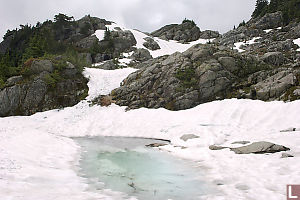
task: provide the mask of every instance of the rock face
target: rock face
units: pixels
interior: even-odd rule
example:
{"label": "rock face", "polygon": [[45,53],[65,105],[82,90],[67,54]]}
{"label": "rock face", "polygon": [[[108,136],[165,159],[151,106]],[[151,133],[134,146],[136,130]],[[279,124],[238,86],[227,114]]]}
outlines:
{"label": "rock face", "polygon": [[256,28],[263,29],[269,29],[276,28],[282,26],[282,14],[279,10],[279,12],[271,13],[269,13],[262,17],[257,20],[254,24]]}
{"label": "rock face", "polygon": [[[248,77],[260,71],[266,71],[266,65],[254,57],[248,56],[242,56],[228,49],[221,50],[213,45],[196,45],[183,53],[176,53],[172,55],[158,58],[142,63],[143,67],[140,70],[133,73],[123,81],[123,85],[119,88],[115,90],[111,93],[117,104],[131,108],[147,107],[152,108],[164,107],[171,110],[178,110],[190,108],[204,102],[231,97],[264,99],[265,97],[259,94],[263,88],[269,88],[262,84],[265,78],[253,77],[250,80]],[[272,98],[279,97],[291,87],[295,82],[290,82],[289,76],[281,80],[283,86],[280,85],[277,80],[270,77],[271,83],[277,89]],[[251,87],[255,92],[251,93]],[[268,71],[267,75],[272,73]],[[255,89],[257,89],[257,97]]]}
{"label": "rock face", "polygon": [[196,26],[196,24],[191,21],[187,20],[188,21],[185,21],[181,24],[174,24],[165,26],[158,30],[151,33],[151,35],[155,37],[159,37],[165,40],[176,40],[180,42],[189,42],[194,41],[199,39],[200,35],[200,28]]}
{"label": "rock face", "polygon": [[275,144],[274,143],[266,142],[256,142],[249,145],[241,147],[235,148],[229,148],[237,154],[248,154],[252,153],[259,154],[270,153],[274,153],[282,151],[286,151],[290,150],[290,149],[284,146]]}
{"label": "rock face", "polygon": [[32,62],[30,67],[31,71],[31,77],[24,77],[20,76],[16,77],[12,77],[8,84],[4,89],[0,90],[0,116],[2,117],[14,115],[30,115],[40,111],[44,111],[57,108],[61,108],[74,105],[87,95],[87,81],[75,67],[72,63],[68,63],[65,69],[62,73],[64,76],[63,80],[57,81],[53,86],[53,82],[49,82],[53,68],[52,62],[48,60],[37,60]]}

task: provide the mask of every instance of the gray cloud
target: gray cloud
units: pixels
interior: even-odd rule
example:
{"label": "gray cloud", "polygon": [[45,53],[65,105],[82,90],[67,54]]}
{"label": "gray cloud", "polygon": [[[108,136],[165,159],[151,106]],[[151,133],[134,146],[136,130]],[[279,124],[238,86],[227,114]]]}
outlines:
{"label": "gray cloud", "polygon": [[116,22],[130,28],[135,28],[144,31],[150,32],[155,30],[166,24],[175,23],[180,23],[184,18],[193,19],[202,30],[208,29],[217,30],[221,32],[225,32],[233,28],[233,26],[238,24],[243,20],[248,20],[254,8],[255,0],[162,0],[83,0],[46,0],[42,1],[38,0],[0,0],[0,34],[2,38],[7,29],[13,29],[17,27],[21,24],[30,24],[35,25],[38,21],[42,22],[48,19],[53,19],[55,14],[62,13],[72,16],[78,19],[88,14]]}

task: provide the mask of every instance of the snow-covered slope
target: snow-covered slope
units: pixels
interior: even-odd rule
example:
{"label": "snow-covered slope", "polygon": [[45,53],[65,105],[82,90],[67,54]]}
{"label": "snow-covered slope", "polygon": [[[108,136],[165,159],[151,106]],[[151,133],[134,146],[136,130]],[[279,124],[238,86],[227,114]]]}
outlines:
{"label": "snow-covered slope", "polygon": [[[119,29],[131,31],[136,39],[137,43],[135,47],[137,48],[141,48],[149,50],[150,53],[154,58],[165,55],[170,55],[176,52],[183,52],[185,51],[192,46],[199,43],[204,44],[211,40],[204,39],[200,39],[196,41],[191,42],[187,44],[183,44],[173,40],[166,41],[156,37],[152,38],[157,42],[160,47],[160,49],[153,51],[146,48],[142,43],[147,42],[143,39],[147,37],[153,37],[137,30],[125,28],[115,23],[111,23],[113,24],[105,26],[111,31]],[[103,30],[97,30],[95,34],[99,40],[103,40],[104,36],[104,34]]]}
{"label": "snow-covered slope", "polygon": [[[162,148],[178,156],[198,162],[199,170],[203,171],[209,181],[215,184],[222,196],[211,194],[203,199],[285,199],[286,184],[298,183],[300,178],[299,170],[300,164],[300,131],[283,133],[279,131],[291,127],[300,128],[300,100],[289,103],[231,99],[203,104],[192,109],[174,112],[163,109],[140,109],[125,112],[125,108],[114,105],[108,107],[90,106],[86,100],[73,107],[39,113],[28,117],[9,117],[0,119],[0,200],[30,200],[101,199],[122,199],[122,194],[111,190],[92,191],[88,189],[86,180],[77,176],[75,172],[80,149],[70,137],[103,135],[110,136],[129,136],[152,137],[171,139],[173,144]],[[295,157],[282,159],[280,153],[265,155],[238,155],[228,150],[212,151],[207,146],[214,144],[229,146],[234,146],[230,143],[241,140],[258,141],[264,140],[287,146]],[[86,69],[85,74],[90,80],[89,84],[90,90],[88,100],[100,94],[106,94],[113,89],[130,73],[135,70],[128,68],[111,71],[107,71],[96,69]],[[184,134],[194,134],[200,137],[186,142],[179,139]]]}

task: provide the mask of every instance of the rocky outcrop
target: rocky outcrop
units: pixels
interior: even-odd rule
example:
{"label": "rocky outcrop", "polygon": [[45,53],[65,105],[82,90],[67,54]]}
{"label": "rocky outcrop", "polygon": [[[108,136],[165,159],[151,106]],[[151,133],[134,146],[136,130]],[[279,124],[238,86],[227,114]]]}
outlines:
{"label": "rocky outcrop", "polygon": [[262,29],[271,29],[276,28],[282,26],[282,14],[279,10],[279,12],[271,13],[269,13],[260,18],[256,19],[254,19],[252,23],[255,28]]}
{"label": "rocky outcrop", "polygon": [[152,59],[152,57],[149,51],[145,49],[143,49],[139,48],[141,49],[136,49],[130,58],[134,60],[135,61],[142,62],[146,61],[150,59]]}
{"label": "rocky outcrop", "polygon": [[220,50],[213,45],[195,45],[187,51],[183,53],[176,53],[172,55],[154,59],[147,63],[143,63],[143,67],[129,76],[128,78],[123,81],[123,85],[119,88],[113,91],[112,94],[117,104],[129,106],[131,108],[145,107],[154,108],[164,107],[171,110],[178,110],[190,108],[202,103],[218,99],[223,99],[231,95],[241,80],[245,80],[249,74],[263,69],[264,65],[254,58],[250,57],[244,57],[228,49],[224,50]]}
{"label": "rocky outcrop", "polygon": [[204,32],[203,30],[200,34],[200,38],[203,39],[209,39],[216,38],[220,37],[220,33],[218,31],[206,30]]}
{"label": "rocky outcrop", "polygon": [[286,151],[290,150],[290,149],[284,146],[275,144],[273,143],[267,142],[261,141],[263,142],[255,142],[249,145],[236,148],[230,148],[230,150],[235,152],[237,154],[248,154],[252,153],[256,154],[273,153],[279,152],[282,151]]}
{"label": "rocky outcrop", "polygon": [[111,32],[111,36],[114,47],[114,51],[119,53],[124,52],[133,49],[131,48],[137,44],[137,42],[134,36],[131,32],[127,30],[123,31],[124,30],[119,30],[117,31],[113,31]]}
{"label": "rocky outcrop", "polygon": [[300,99],[300,97],[296,91],[300,88],[299,84],[300,80],[300,68],[284,67],[278,68],[278,66],[285,61],[282,53],[267,53],[261,58],[247,54],[242,55],[223,46],[211,45],[199,45],[194,46],[185,52],[162,57],[150,60],[137,65],[140,70],[135,72],[123,81],[123,85],[112,92],[112,95],[117,104],[131,108],[137,108],[141,107],[156,108],[163,107],[172,110],[180,110],[190,108],[206,102],[228,98],[243,98],[258,99],[266,101],[271,100],[291,100]]}
{"label": "rocky outcrop", "polygon": [[94,44],[98,42],[98,38],[94,35],[93,35],[86,37],[76,43],[76,46],[84,49],[90,49]]}
{"label": "rocky outcrop", "polygon": [[282,69],[282,71],[280,71],[272,76],[269,77],[259,82],[253,86],[256,90],[256,92],[257,98],[265,101],[270,100],[274,100],[281,96],[285,92],[290,88],[293,86],[297,85],[297,81],[296,77],[297,71],[293,71],[292,69],[288,70],[289,69]]}
{"label": "rocky outcrop", "polygon": [[143,44],[143,46],[150,50],[154,50],[152,51],[160,49],[160,47],[156,41],[152,38],[151,37],[148,37],[144,38],[145,42]]}
{"label": "rocky outcrop", "polygon": [[73,64],[69,63],[66,63],[66,67],[62,70],[60,76],[64,78],[60,80],[54,80],[53,75],[54,66],[50,60],[36,60],[32,62],[27,73],[30,74],[30,78],[26,75],[13,77],[8,80],[5,88],[0,90],[0,117],[15,115],[30,115],[40,111],[44,111],[52,109],[61,108],[74,105],[86,96],[88,90],[87,85],[87,81]]}
{"label": "rocky outcrop", "polygon": [[183,43],[188,42],[194,41],[199,39],[200,35],[200,28],[196,26],[196,24],[192,21],[186,20],[181,24],[174,24],[165,26],[158,30],[151,33],[151,35],[155,37],[159,37],[165,40],[176,40]]}

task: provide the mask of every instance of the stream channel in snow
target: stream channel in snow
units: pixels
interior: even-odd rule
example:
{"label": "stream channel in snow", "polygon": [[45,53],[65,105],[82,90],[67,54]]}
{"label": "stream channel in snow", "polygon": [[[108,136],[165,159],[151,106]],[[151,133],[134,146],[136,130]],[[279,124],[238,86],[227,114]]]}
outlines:
{"label": "stream channel in snow", "polygon": [[201,174],[201,170],[191,162],[177,158],[169,154],[150,147],[146,147],[145,145],[158,142],[157,140],[125,137],[82,137],[73,139],[82,147],[82,153],[80,163],[79,175],[87,179],[92,190],[96,190],[111,189],[115,191],[119,191],[125,194],[124,199],[135,198],[146,200],[165,200],[167,199],[180,200],[184,199],[189,200],[201,199],[201,196],[209,192],[209,186],[204,182]]}

